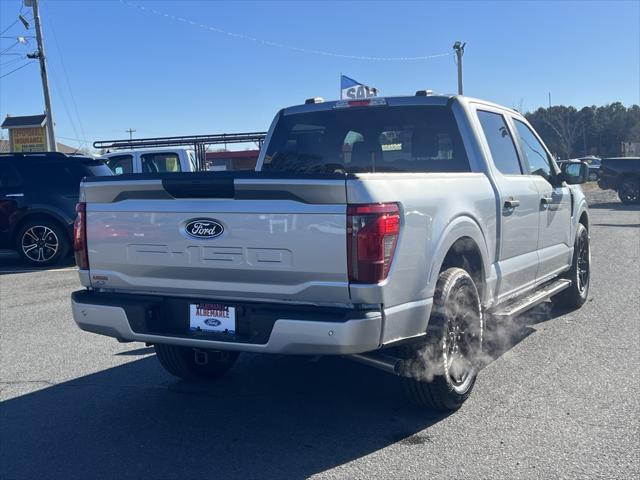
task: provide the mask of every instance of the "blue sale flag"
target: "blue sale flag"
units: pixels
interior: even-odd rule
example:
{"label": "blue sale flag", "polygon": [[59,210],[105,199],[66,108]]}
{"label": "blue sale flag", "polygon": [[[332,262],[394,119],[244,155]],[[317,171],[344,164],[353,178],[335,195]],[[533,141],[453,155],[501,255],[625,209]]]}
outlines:
{"label": "blue sale flag", "polygon": [[353,100],[358,99],[363,99],[378,96],[378,88],[372,87],[362,84],[351,78],[341,74],[341,99]]}

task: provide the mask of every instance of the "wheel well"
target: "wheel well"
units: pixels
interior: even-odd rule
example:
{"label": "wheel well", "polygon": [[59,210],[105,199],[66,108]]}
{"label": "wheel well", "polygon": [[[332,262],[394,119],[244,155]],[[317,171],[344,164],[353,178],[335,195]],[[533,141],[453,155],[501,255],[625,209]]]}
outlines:
{"label": "wheel well", "polygon": [[581,214],[579,221],[580,224],[584,225],[584,226],[588,231],[589,229],[589,221],[587,212],[586,211]]}
{"label": "wheel well", "polygon": [[49,214],[43,213],[38,212],[27,215],[21,219],[15,227],[13,232],[13,236],[14,244],[17,240],[17,237],[21,229],[27,222],[35,220],[40,219],[46,220],[56,224],[61,230],[64,234],[67,240],[71,241],[66,227],[63,222],[62,222],[54,216]]}
{"label": "wheel well", "polygon": [[482,256],[479,248],[474,240],[469,237],[462,237],[453,244],[448,251],[441,267],[441,272],[449,268],[456,267],[462,268],[469,273],[477,287],[480,298],[483,298],[484,288],[484,270]]}

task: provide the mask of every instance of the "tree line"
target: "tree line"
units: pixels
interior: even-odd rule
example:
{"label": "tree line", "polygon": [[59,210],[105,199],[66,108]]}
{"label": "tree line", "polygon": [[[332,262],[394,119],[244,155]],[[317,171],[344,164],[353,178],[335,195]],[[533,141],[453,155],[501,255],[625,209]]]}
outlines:
{"label": "tree line", "polygon": [[640,105],[633,105],[627,108],[620,101],[608,105],[585,107],[579,110],[572,106],[552,106],[548,108],[540,108],[533,112],[525,113],[526,117],[543,139],[550,150],[559,158],[573,158],[591,155],[603,157],[618,156],[622,155],[622,142],[640,142]]}

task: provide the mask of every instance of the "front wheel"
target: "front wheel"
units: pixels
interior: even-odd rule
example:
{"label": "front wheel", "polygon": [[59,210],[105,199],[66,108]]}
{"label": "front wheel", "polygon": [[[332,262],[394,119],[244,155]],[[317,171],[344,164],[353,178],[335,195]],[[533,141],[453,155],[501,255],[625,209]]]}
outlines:
{"label": "front wheel", "polygon": [[154,348],[158,359],[163,368],[171,374],[188,381],[209,380],[220,378],[231,368],[239,356],[239,352],[229,351],[197,350],[192,348],[161,344],[155,344]]}
{"label": "front wheel", "polygon": [[553,298],[553,303],[561,308],[574,309],[580,308],[587,300],[590,283],[591,264],[590,245],[590,241],[587,229],[583,224],[579,223],[577,228],[571,268],[564,275],[567,279],[571,281],[571,285]]}
{"label": "front wheel", "polygon": [[406,360],[403,381],[410,400],[420,406],[446,411],[458,409],[470,395],[478,373],[482,347],[483,321],[478,291],[471,277],[465,270],[458,268],[450,268],[440,274],[436,287],[434,298],[434,309],[429,322],[429,330],[424,341],[404,348],[401,354]]}
{"label": "front wheel", "polygon": [[620,199],[623,203],[628,204],[640,203],[640,179],[628,178],[621,182],[618,188],[618,195]]}

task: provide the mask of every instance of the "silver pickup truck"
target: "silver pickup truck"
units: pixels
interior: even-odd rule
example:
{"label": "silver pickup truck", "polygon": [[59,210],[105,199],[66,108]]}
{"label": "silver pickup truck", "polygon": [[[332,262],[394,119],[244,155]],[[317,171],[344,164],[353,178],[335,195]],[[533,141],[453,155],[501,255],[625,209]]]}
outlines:
{"label": "silver pickup truck", "polygon": [[577,308],[585,302],[589,286],[590,263],[587,204],[579,185],[587,179],[587,164],[572,163],[560,170],[544,144],[520,113],[488,102],[460,96],[432,96],[421,90],[416,96],[330,102],[315,99],[277,112],[254,172],[178,173],[87,178],[83,181],[75,231],[75,252],[83,289],[72,294],[73,317],[81,329],[127,341],[152,343],[163,367],[176,376],[192,380],[217,378],[230,369],[240,352],[310,355],[341,355],[400,375],[413,402],[436,409],[457,409],[469,395],[480,367],[490,319],[503,322],[550,298],[566,307]]}

